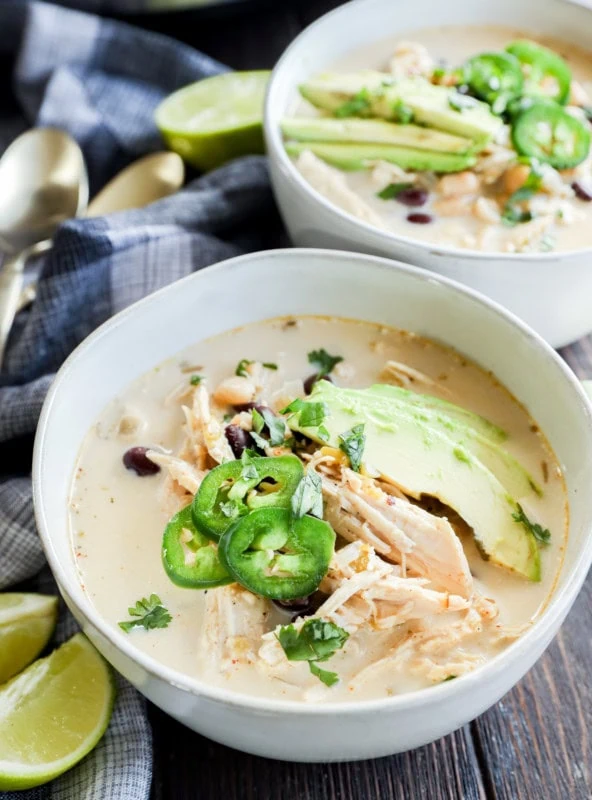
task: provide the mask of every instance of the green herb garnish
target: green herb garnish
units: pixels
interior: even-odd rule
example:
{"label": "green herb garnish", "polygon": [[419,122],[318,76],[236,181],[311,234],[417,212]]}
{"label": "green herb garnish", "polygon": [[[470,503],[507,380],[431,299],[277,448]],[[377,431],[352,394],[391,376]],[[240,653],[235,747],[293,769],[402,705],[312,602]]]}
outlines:
{"label": "green herb garnish", "polygon": [[258,454],[247,448],[241,453],[241,480],[248,481],[259,478],[259,474],[254,461],[259,458]]}
{"label": "green herb garnish", "polygon": [[517,503],[517,511],[512,514],[513,519],[518,523],[523,525],[535,538],[540,544],[549,544],[551,537],[551,532],[547,529],[543,529],[542,526],[537,523],[532,523],[525,513],[521,505]]}
{"label": "green herb garnish", "polygon": [[239,514],[239,509],[237,503],[233,501],[229,500],[229,501],[220,503],[219,507],[222,513],[227,517],[231,519],[236,518]]}
{"label": "green herb garnish", "polygon": [[363,88],[352,98],[345,102],[334,111],[334,116],[340,118],[352,116],[361,116],[370,109],[370,94],[367,88]]}
{"label": "green herb garnish", "polygon": [[512,226],[533,220],[533,214],[528,210],[521,209],[519,205],[529,199],[538,192],[541,186],[543,176],[540,170],[538,163],[534,162],[531,165],[531,170],[524,184],[509,197],[502,213],[502,219],[505,224]]}
{"label": "green herb garnish", "polygon": [[349,636],[346,631],[333,623],[319,618],[314,618],[305,622],[299,632],[293,624],[281,627],[277,637],[289,661],[307,661],[312,674],[319,678],[328,687],[335,685],[339,680],[339,676],[335,673],[321,669],[317,664],[327,661],[335,652],[343,647]]}
{"label": "green herb garnish", "polygon": [[276,371],[278,370],[278,366],[276,363],[270,362],[263,362],[262,365],[265,368]]}
{"label": "green herb garnish", "polygon": [[305,428],[321,426],[328,413],[328,408],[325,402],[306,402],[299,397],[280,412],[281,414],[294,413],[299,413],[299,422],[300,426]]}
{"label": "green herb garnish", "polygon": [[359,424],[343,434],[339,435],[339,448],[348,456],[352,470],[359,472],[361,466],[366,439],[364,431],[364,424]]}
{"label": "green herb garnish", "polygon": [[337,364],[343,361],[343,357],[330,355],[324,348],[308,353],[308,361],[317,368],[317,379],[319,379],[332,372],[332,371]]}
{"label": "green herb garnish", "polygon": [[248,373],[246,368],[254,362],[251,360],[246,359],[242,359],[238,364],[234,373],[238,376],[249,377],[249,373]]}
{"label": "green herb garnish", "polygon": [[384,189],[377,193],[377,197],[384,200],[389,200],[397,198],[400,193],[405,190],[413,186],[413,184],[408,182],[404,182],[400,183],[391,183],[387,185]]}
{"label": "green herb garnish", "polygon": [[195,374],[190,377],[190,383],[192,386],[196,386],[200,384],[203,380],[203,376],[196,374]]}
{"label": "green herb garnish", "polygon": [[412,109],[401,100],[399,98],[393,105],[391,110],[392,112],[393,121],[394,121],[400,124],[408,124],[412,123],[414,116]]}
{"label": "green herb garnish", "polygon": [[285,422],[282,418],[275,415],[270,409],[263,408],[261,414],[269,431],[271,446],[277,446],[284,443],[286,431],[286,426]]}
{"label": "green herb garnish", "polygon": [[320,519],[323,517],[322,488],[322,481],[319,475],[313,470],[307,470],[297,486],[291,501],[292,514],[295,519],[299,519],[308,513]]}
{"label": "green herb garnish", "polygon": [[155,594],[151,594],[148,598],[143,598],[137,602],[135,606],[129,608],[128,612],[130,616],[135,617],[135,619],[119,622],[119,627],[123,630],[128,633],[135,628],[142,627],[146,630],[162,628],[166,628],[172,620],[172,618],[168,611],[163,605],[159,597]]}

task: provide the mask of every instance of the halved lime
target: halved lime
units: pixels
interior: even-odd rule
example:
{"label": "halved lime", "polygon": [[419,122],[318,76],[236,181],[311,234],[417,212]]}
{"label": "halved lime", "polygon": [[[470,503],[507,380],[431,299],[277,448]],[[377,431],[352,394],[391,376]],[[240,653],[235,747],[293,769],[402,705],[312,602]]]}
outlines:
{"label": "halved lime", "polygon": [[39,594],[17,593],[1,593],[0,598],[0,684],[5,682],[29,665],[39,654],[48,643],[56,624],[58,599],[54,597]]}
{"label": "halved lime", "polygon": [[49,781],[71,768],[93,749],[102,736],[110,719],[115,693],[110,667],[82,634],[77,634],[47,657],[36,661],[24,671],[0,688],[0,791],[30,788]]}
{"label": "halved lime", "polygon": [[243,155],[264,152],[262,125],[264,96],[270,75],[269,71],[226,72],[189,85],[172,94],[159,105],[155,113],[155,121],[168,147],[179,154],[186,161],[201,170],[210,170],[233,158]]}

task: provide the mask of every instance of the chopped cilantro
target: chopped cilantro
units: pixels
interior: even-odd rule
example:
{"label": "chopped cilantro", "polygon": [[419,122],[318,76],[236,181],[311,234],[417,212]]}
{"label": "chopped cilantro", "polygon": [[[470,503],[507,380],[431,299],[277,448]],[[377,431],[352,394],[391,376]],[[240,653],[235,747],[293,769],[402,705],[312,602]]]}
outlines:
{"label": "chopped cilantro", "polygon": [[395,199],[403,191],[413,186],[413,184],[408,182],[403,182],[401,183],[391,183],[387,185],[384,189],[377,193],[377,197],[384,200],[388,200]]}
{"label": "chopped cilantro", "polygon": [[252,360],[242,359],[238,364],[234,373],[238,376],[248,377],[249,374],[246,369],[250,364],[254,363]]}
{"label": "chopped cilantro", "polygon": [[408,124],[412,123],[414,116],[412,109],[401,100],[399,98],[393,105],[391,110],[392,112],[393,121],[394,121],[400,124]]}
{"label": "chopped cilantro", "polygon": [[313,470],[307,470],[297,486],[291,501],[292,516],[298,520],[308,513],[318,518],[322,519],[323,515],[322,490],[322,481],[319,475]]}
{"label": "chopped cilantro", "polygon": [[339,435],[339,448],[348,456],[352,470],[359,472],[361,466],[366,439],[363,424],[359,424],[343,434]]}
{"label": "chopped cilantro", "polygon": [[227,502],[223,502],[219,504],[219,508],[226,517],[233,519],[239,515],[239,509],[237,503],[231,500]]}
{"label": "chopped cilantro", "polygon": [[196,386],[200,384],[203,380],[203,376],[196,374],[195,374],[190,377],[190,383],[192,386]]}
{"label": "chopped cilantro", "polygon": [[517,503],[517,511],[512,514],[514,520],[518,523],[523,525],[534,537],[540,544],[549,544],[551,537],[551,532],[547,529],[543,529],[542,526],[537,523],[532,523],[525,513],[521,505]]}
{"label": "chopped cilantro", "polygon": [[321,349],[312,351],[308,353],[308,361],[317,368],[317,379],[319,379],[332,372],[332,371],[337,364],[343,361],[343,357],[330,355],[323,347]]}
{"label": "chopped cilantro", "polygon": [[502,213],[502,219],[505,224],[512,226],[530,221],[534,218],[531,211],[521,208],[521,204],[528,200],[539,191],[543,177],[537,162],[532,161],[531,170],[523,186],[516,190],[508,199]]}
{"label": "chopped cilantro", "polygon": [[276,371],[278,370],[278,366],[276,363],[270,362],[263,362],[262,365],[264,368]]}
{"label": "chopped cilantro", "polygon": [[151,594],[149,597],[140,599],[133,607],[128,608],[128,614],[136,619],[123,621],[118,623],[121,629],[128,633],[135,628],[142,627],[146,630],[161,628],[166,628],[172,620],[172,618],[168,611],[163,605],[159,597],[155,594]]}
{"label": "chopped cilantro", "polygon": [[370,92],[365,87],[349,100],[345,102],[334,111],[334,116],[340,118],[354,116],[361,116],[370,110]]}
{"label": "chopped cilantro", "polygon": [[319,678],[327,686],[332,686],[340,680],[337,674],[319,668],[318,664],[327,661],[335,652],[343,647],[349,636],[346,631],[333,623],[319,618],[314,618],[306,621],[298,632],[293,624],[281,627],[276,636],[289,661],[307,661],[312,674]]}

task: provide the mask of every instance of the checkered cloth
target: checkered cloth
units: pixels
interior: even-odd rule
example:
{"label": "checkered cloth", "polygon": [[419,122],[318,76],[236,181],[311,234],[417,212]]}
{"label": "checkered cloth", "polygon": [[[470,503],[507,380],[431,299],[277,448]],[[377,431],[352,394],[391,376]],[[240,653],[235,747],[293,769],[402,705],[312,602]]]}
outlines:
{"label": "checkered cloth", "polygon": [[[73,220],[60,227],[53,249],[40,264],[38,297],[31,309],[20,314],[13,329],[0,377],[0,591],[24,581],[42,591],[55,591],[35,530],[31,497],[30,448],[43,400],[56,370],[75,346],[108,317],[154,290],[220,259],[279,244],[281,230],[272,198],[264,158],[250,157],[231,163],[217,171],[192,181],[181,193],[143,209],[102,218]],[[121,24],[47,4],[3,1],[0,5],[0,63],[6,58],[14,72],[14,95],[0,98],[0,153],[17,133],[34,124],[63,127],[81,143],[87,162],[93,192],[133,159],[162,147],[152,120],[155,105],[177,87],[222,70],[221,65],[177,42]],[[48,786],[12,796],[21,800],[39,798],[58,800],[134,800],[148,797],[151,777],[151,737],[143,699],[125,682],[119,679],[119,695],[108,732],[94,752],[77,767]],[[57,642],[71,636],[76,624],[64,609],[58,628]]]}

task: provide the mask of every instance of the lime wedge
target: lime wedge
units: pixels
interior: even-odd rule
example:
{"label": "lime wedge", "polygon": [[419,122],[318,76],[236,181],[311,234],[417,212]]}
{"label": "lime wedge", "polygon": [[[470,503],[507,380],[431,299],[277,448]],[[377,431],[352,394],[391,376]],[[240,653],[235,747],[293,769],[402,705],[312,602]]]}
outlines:
{"label": "lime wedge", "polygon": [[243,155],[264,152],[262,125],[264,99],[270,71],[249,71],[224,73],[189,85],[172,94],[159,105],[155,113],[155,121],[168,147],[179,154],[184,160],[201,170],[210,170],[233,158]]}
{"label": "lime wedge", "polygon": [[56,597],[36,594],[14,593],[2,593],[0,597],[0,684],[5,682],[29,665],[39,654],[48,643],[56,624],[58,601]]}
{"label": "lime wedge", "polygon": [[30,788],[49,781],[74,766],[95,746],[104,733],[110,718],[115,694],[115,689],[109,666],[82,634],[77,634],[47,657],[36,661],[24,671],[0,688],[0,791]]}

